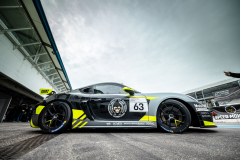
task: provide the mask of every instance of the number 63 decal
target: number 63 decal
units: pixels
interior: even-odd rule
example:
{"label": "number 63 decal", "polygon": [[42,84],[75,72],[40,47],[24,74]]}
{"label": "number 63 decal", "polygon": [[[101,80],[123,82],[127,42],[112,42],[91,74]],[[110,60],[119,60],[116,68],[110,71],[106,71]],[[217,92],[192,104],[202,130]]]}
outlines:
{"label": "number 63 decal", "polygon": [[136,103],[134,106],[134,110],[144,110],[144,104],[142,103]]}
{"label": "number 63 decal", "polygon": [[130,98],[129,105],[129,112],[148,112],[148,104],[146,99],[144,98]]}

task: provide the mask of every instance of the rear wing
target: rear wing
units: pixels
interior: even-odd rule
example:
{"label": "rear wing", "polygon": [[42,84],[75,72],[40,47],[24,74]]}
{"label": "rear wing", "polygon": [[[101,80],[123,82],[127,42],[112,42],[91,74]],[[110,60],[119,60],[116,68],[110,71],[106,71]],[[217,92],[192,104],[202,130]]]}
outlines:
{"label": "rear wing", "polygon": [[47,89],[41,88],[40,91],[40,95],[51,95],[56,94],[55,90],[54,92],[53,89]]}

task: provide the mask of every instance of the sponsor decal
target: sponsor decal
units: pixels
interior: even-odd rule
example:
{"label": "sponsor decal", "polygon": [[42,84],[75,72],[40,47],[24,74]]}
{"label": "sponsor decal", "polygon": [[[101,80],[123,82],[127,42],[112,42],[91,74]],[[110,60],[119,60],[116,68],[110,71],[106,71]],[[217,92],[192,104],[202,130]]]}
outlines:
{"label": "sponsor decal", "polygon": [[108,126],[111,126],[111,123],[109,122],[105,124]]}
{"label": "sponsor decal", "polygon": [[113,126],[122,126],[122,123],[120,122],[113,122]]}
{"label": "sponsor decal", "polygon": [[127,110],[127,105],[125,101],[119,98],[114,98],[116,99],[111,100],[108,106],[108,108],[109,114],[115,118],[119,118],[125,115],[125,114]]}
{"label": "sponsor decal", "polygon": [[48,93],[49,90],[48,89],[46,90],[41,90],[41,93]]}
{"label": "sponsor decal", "polygon": [[194,104],[195,107],[197,111],[208,111],[208,109],[204,106],[201,104]]}
{"label": "sponsor decal", "polygon": [[173,131],[167,129],[162,126],[158,120],[157,121],[158,123],[161,128],[168,132],[173,133]]}
{"label": "sponsor decal", "polygon": [[236,108],[232,106],[226,106],[225,109],[226,112],[232,114],[234,114],[236,112]]}
{"label": "sponsor decal", "polygon": [[208,114],[209,116],[210,112],[200,112],[200,114],[204,115]]}
{"label": "sponsor decal", "polygon": [[202,115],[202,117],[211,117],[211,115]]}
{"label": "sponsor decal", "polygon": [[229,115],[218,115],[214,117],[216,120],[225,119],[239,119],[240,118],[240,114],[233,114]]}
{"label": "sponsor decal", "polygon": [[154,126],[154,122],[147,122],[146,125],[153,126]]}
{"label": "sponsor decal", "polygon": [[162,128],[166,131],[171,133],[172,131],[165,128],[160,125],[161,129]]}
{"label": "sponsor decal", "polygon": [[60,127],[56,129],[51,131],[51,133],[55,132],[59,130],[63,127],[66,122],[65,120],[64,122]]}
{"label": "sponsor decal", "polygon": [[140,126],[144,126],[146,124],[142,122],[125,122],[124,125],[132,125],[137,126],[135,125]]}
{"label": "sponsor decal", "polygon": [[214,107],[212,108],[212,112],[215,114],[214,119],[218,120],[223,119],[240,119],[240,104],[235,104],[227,106],[222,106]]}

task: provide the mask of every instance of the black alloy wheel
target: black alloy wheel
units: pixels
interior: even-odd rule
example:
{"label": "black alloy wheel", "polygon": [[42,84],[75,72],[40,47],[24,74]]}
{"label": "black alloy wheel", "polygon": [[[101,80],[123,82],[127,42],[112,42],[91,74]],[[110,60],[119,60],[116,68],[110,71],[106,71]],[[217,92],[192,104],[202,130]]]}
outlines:
{"label": "black alloy wheel", "polygon": [[71,122],[71,110],[68,104],[63,102],[54,102],[49,104],[41,111],[39,118],[39,125],[42,130],[47,133],[51,133],[62,132],[68,129]]}
{"label": "black alloy wheel", "polygon": [[159,127],[163,130],[167,132],[176,133],[180,133],[188,129],[191,123],[191,117],[190,113],[188,109],[185,105],[178,101],[169,99],[164,102],[162,102],[158,109],[157,115],[157,119]]}

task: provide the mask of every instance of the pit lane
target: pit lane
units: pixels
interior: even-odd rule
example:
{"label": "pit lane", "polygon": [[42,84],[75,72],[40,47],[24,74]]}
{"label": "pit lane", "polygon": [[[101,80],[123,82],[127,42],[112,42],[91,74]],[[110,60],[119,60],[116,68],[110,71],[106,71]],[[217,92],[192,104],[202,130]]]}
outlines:
{"label": "pit lane", "polygon": [[[13,155],[7,158],[28,159],[239,159],[240,155],[239,143],[240,139],[240,128],[213,128],[209,129],[191,128],[182,134],[173,134],[160,132],[156,129],[86,129],[74,130],[54,136],[42,142],[38,142],[39,145],[34,147],[25,149],[24,152],[18,152],[15,156]],[[28,123],[0,123],[0,150],[20,143],[32,140],[45,135],[38,129],[31,128]]]}

